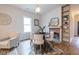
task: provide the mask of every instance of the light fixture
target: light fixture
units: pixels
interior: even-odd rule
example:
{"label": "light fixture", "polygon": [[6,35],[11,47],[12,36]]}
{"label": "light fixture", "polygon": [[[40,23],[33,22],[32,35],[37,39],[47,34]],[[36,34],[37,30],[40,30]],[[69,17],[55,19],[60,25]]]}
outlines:
{"label": "light fixture", "polygon": [[40,7],[37,7],[35,10],[36,13],[39,13],[40,11]]}

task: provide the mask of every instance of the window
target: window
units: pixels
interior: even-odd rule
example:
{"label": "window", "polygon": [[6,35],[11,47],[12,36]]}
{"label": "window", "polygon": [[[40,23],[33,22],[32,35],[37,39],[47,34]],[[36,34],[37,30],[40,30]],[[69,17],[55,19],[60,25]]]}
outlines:
{"label": "window", "polygon": [[24,32],[31,32],[31,18],[24,17]]}

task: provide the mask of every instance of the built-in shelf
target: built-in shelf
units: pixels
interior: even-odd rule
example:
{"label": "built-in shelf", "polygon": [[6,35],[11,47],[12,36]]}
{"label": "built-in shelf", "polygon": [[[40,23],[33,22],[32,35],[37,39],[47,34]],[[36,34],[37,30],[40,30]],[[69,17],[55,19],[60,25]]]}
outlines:
{"label": "built-in shelf", "polygon": [[66,5],[62,7],[62,40],[65,41],[69,41],[70,39],[70,5]]}

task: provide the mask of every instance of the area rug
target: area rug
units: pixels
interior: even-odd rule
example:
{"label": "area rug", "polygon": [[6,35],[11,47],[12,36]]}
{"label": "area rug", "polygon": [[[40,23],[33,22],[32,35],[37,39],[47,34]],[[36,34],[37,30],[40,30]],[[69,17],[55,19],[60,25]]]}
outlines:
{"label": "area rug", "polygon": [[37,54],[35,54],[34,50],[31,51],[29,55],[62,55],[64,54],[63,50],[62,50],[58,48],[53,48],[53,50],[49,52],[42,54],[38,51],[40,50],[38,50]]}
{"label": "area rug", "polygon": [[64,52],[62,52],[64,51],[58,48],[53,48],[54,50],[47,53],[44,53],[44,55],[63,55]]}

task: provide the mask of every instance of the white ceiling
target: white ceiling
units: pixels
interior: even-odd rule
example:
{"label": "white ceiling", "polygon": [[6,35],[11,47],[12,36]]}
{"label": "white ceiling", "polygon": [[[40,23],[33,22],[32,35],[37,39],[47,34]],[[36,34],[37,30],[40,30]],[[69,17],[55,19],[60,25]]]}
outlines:
{"label": "white ceiling", "polygon": [[42,14],[54,9],[59,6],[62,6],[59,4],[39,4],[41,5],[33,4],[12,4],[12,6],[14,6],[18,8],[22,9],[29,12],[35,13],[35,10],[37,6],[39,6],[41,10],[42,11],[38,14]]}

